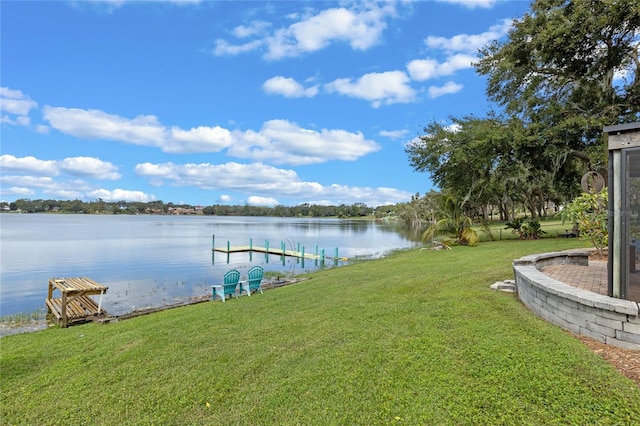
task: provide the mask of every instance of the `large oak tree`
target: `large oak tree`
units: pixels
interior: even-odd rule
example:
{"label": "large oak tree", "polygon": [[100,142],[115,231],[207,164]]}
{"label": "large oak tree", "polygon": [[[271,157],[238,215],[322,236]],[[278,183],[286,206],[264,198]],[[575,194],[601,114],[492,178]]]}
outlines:
{"label": "large oak tree", "polygon": [[606,167],[606,149],[602,132],[603,126],[636,121],[640,118],[640,65],[638,54],[640,43],[640,0],[537,0],[532,3],[531,10],[515,22],[505,42],[494,41],[481,50],[476,68],[479,73],[488,77],[487,95],[501,105],[510,116],[517,117],[527,125],[530,139],[541,145],[551,146],[563,157],[579,158],[590,169],[603,171]]}
{"label": "large oak tree", "polygon": [[581,175],[588,170],[600,171],[606,177],[607,159],[603,126],[640,120],[640,0],[534,0],[529,11],[522,18],[515,20],[505,42],[494,41],[480,50],[476,68],[478,73],[487,77],[487,96],[502,109],[501,116],[452,118],[450,123],[433,122],[425,127],[425,134],[406,146],[410,163],[416,171],[428,172],[441,190],[456,197],[461,206],[478,208],[487,202],[498,206],[503,217],[507,216],[509,204],[522,203],[534,216],[541,213],[547,201],[564,202],[577,195]]}

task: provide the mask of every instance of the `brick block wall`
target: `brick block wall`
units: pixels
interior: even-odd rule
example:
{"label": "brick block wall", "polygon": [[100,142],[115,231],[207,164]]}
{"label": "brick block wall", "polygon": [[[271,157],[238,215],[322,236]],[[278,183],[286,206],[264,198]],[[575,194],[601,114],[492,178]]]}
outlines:
{"label": "brick block wall", "polygon": [[517,294],[521,301],[538,316],[576,334],[587,336],[606,344],[633,350],[640,350],[640,308],[636,302],[608,297],[562,283],[540,272],[543,267],[558,264],[571,264],[588,265],[588,252],[558,252],[526,256],[513,262]]}

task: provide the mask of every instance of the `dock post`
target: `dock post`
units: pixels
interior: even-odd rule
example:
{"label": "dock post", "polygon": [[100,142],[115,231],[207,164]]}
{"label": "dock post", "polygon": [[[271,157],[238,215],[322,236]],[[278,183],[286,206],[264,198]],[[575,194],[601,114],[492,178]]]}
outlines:
{"label": "dock post", "polygon": [[249,243],[249,254],[250,262],[252,262],[252,238],[250,238]]}
{"label": "dock post", "polygon": [[212,265],[215,265],[215,234],[212,234]]}
{"label": "dock post", "polygon": [[305,250],[303,245],[301,253],[301,267],[304,268],[305,254],[304,255]]}
{"label": "dock post", "polygon": [[102,308],[102,300],[104,292],[104,290],[101,290],[99,300],[98,307],[98,312],[97,310],[98,317],[101,313]]}
{"label": "dock post", "polygon": [[267,240],[265,240],[265,262],[268,263],[269,255],[269,241]]}
{"label": "dock post", "polygon": [[281,252],[282,250],[281,257],[281,261],[283,266],[285,266],[285,262],[286,250],[285,251],[286,246],[284,242],[285,241],[281,241]]}
{"label": "dock post", "polygon": [[337,266],[338,260],[338,247],[336,247],[335,250],[334,262],[334,266]]}
{"label": "dock post", "polygon": [[324,264],[325,258],[325,253],[324,249],[321,249],[321,266],[325,265]]}

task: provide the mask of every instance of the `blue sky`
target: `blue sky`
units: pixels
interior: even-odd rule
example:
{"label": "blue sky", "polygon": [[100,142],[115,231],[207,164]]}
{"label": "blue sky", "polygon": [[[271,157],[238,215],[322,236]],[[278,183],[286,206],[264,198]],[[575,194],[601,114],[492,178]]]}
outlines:
{"label": "blue sky", "polygon": [[1,1],[1,37],[0,104],[1,113],[0,200],[10,202],[20,198],[65,199],[188,203],[192,205],[232,204],[276,205],[364,203],[371,207],[408,201],[415,192],[424,193],[433,188],[428,175],[412,171],[403,147],[432,120],[447,122],[448,116],[483,115],[492,107],[485,98],[485,79],[477,75],[471,64],[479,47],[506,34],[511,19],[520,17],[529,9],[529,1],[461,0],[374,2],[264,1]]}

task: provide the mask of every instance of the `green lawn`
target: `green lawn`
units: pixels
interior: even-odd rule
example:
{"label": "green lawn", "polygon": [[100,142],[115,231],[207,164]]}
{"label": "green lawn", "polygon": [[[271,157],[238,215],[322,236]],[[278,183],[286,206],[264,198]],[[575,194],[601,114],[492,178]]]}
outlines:
{"label": "green lawn", "polygon": [[[565,223],[563,224],[561,219],[554,217],[547,218],[539,219],[538,220],[544,233],[540,236],[543,238],[555,238],[567,233],[567,231],[572,229],[573,224],[569,223]],[[518,234],[511,229],[507,229],[504,221],[491,221],[489,227],[489,229],[494,240],[507,240],[518,239]],[[487,241],[491,240],[491,237],[482,226],[476,224],[473,228],[477,232],[480,237],[481,241]],[[525,222],[527,222],[531,219],[526,219]]]}
{"label": "green lawn", "polygon": [[636,424],[640,416],[640,388],[566,332],[535,317],[513,295],[488,289],[495,281],[512,277],[511,260],[522,255],[577,247],[583,242],[573,239],[546,239],[533,241],[505,241],[443,251],[402,251],[383,259],[313,273],[310,280],[225,303],[218,301],[189,306],[110,324],[90,324],[7,337],[0,339],[1,407],[2,424],[43,425],[47,424],[340,425],[417,424],[451,425]]}

